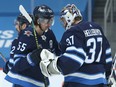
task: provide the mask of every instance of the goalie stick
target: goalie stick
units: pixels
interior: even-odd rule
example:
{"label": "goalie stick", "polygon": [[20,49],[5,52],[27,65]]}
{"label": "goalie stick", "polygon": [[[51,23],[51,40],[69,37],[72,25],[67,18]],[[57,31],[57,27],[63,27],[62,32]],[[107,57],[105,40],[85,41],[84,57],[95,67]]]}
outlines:
{"label": "goalie stick", "polygon": [[0,55],[4,62],[6,63],[8,61],[6,59],[0,51]]}
{"label": "goalie stick", "polygon": [[[21,13],[29,22],[31,24],[34,31],[34,34],[36,42],[37,47],[39,50],[40,47],[38,42],[36,33],[33,20],[32,19],[29,15],[25,9],[21,4],[19,7],[19,10]],[[47,83],[45,75],[44,77],[44,83],[45,87],[47,87]]]}

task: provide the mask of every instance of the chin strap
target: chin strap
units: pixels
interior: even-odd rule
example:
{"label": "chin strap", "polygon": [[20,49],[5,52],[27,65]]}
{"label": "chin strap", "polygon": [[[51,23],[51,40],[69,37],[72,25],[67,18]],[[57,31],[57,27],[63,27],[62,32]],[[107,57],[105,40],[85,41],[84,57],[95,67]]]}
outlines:
{"label": "chin strap", "polygon": [[40,24],[38,24],[39,27],[41,31],[43,31],[42,28]]}

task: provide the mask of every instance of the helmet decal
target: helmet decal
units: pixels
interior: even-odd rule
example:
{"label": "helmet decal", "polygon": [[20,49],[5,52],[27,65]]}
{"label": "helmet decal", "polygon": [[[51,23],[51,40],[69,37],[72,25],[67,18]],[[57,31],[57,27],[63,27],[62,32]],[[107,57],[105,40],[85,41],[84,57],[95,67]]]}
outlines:
{"label": "helmet decal", "polygon": [[39,18],[48,19],[54,18],[54,14],[53,10],[49,7],[45,5],[39,5],[41,6],[37,6],[34,10],[33,13],[34,17],[34,21],[37,25],[38,24],[38,20]]}

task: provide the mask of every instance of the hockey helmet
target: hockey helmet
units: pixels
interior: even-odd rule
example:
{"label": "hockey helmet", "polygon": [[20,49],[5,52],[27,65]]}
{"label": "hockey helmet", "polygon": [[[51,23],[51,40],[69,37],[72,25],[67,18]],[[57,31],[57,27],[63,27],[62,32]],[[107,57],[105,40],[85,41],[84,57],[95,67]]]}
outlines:
{"label": "hockey helmet", "polygon": [[44,22],[47,23],[52,24],[53,23],[54,13],[52,9],[46,5],[42,5],[35,7],[35,8],[33,12],[34,18],[34,23],[37,24]]}
{"label": "hockey helmet", "polygon": [[[70,29],[70,28],[74,22],[75,19],[82,20],[82,16],[79,9],[73,4],[69,4],[65,6],[62,10],[60,16],[61,22],[63,22],[64,27],[65,26],[66,30],[69,29]],[[66,22],[66,24],[64,25],[64,19]]]}
{"label": "hockey helmet", "polygon": [[[19,24],[20,25],[22,26],[25,22],[28,26],[30,24],[26,18],[21,14],[16,18],[15,23],[16,24],[18,20]],[[30,16],[32,17],[31,14]]]}

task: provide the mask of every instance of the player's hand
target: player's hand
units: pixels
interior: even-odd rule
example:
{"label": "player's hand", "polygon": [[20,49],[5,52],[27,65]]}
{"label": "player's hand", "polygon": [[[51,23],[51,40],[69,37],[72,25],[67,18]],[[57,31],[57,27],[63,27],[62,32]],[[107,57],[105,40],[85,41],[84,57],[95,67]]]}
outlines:
{"label": "player's hand", "polygon": [[39,49],[37,49],[31,52],[27,55],[27,60],[30,65],[35,66],[33,65],[38,65],[40,63],[41,57],[40,59],[40,54],[42,50],[41,48]]}
{"label": "player's hand", "polygon": [[8,65],[9,61],[7,61],[3,68],[3,72],[6,74],[7,74],[9,70]]}
{"label": "player's hand", "polygon": [[5,64],[3,68],[3,72],[7,74],[11,69],[12,68],[14,64],[13,63],[14,60],[13,59],[9,59]]}

